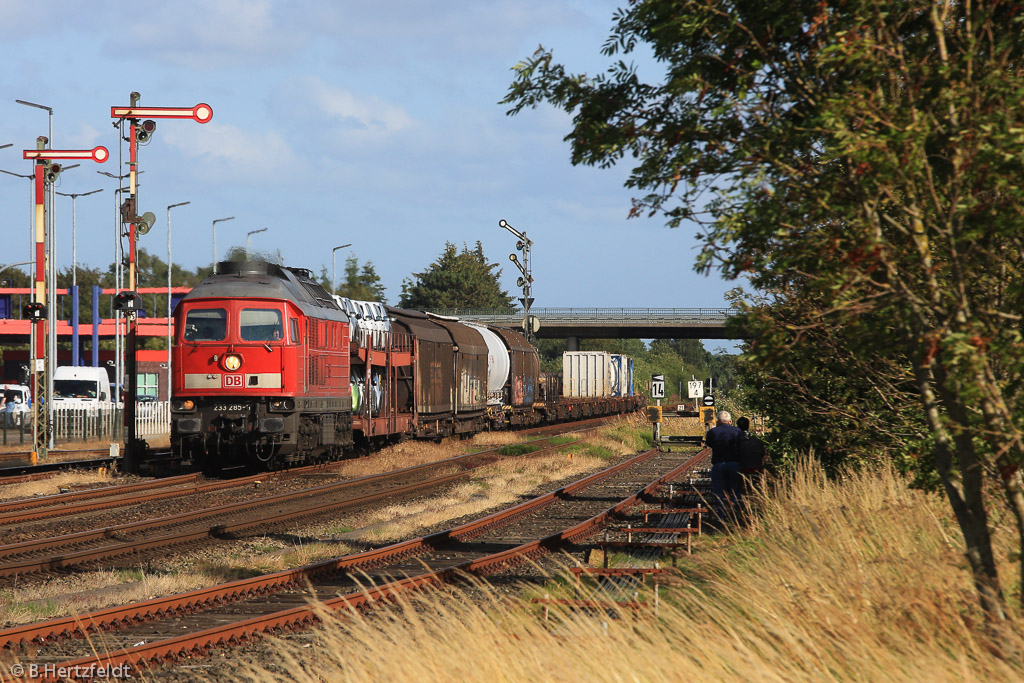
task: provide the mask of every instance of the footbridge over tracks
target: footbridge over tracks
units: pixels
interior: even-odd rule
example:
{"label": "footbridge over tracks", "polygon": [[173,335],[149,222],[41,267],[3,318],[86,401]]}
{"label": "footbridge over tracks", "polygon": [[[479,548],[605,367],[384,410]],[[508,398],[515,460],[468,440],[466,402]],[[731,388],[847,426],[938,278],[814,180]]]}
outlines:
{"label": "footbridge over tracks", "polygon": [[[530,315],[537,320],[534,336],[540,338],[567,338],[571,350],[580,338],[630,338],[649,339],[658,338],[727,339],[746,338],[744,334],[727,328],[727,323],[736,313],[734,309],[722,308],[531,308]],[[502,309],[432,309],[431,313],[497,326],[523,329],[524,313],[521,308]]]}

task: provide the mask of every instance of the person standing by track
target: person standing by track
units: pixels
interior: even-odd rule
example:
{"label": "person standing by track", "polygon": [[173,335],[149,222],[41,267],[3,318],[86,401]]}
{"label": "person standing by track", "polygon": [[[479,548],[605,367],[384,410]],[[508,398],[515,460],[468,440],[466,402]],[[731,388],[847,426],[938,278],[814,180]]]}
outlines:
{"label": "person standing by track", "polygon": [[705,437],[705,444],[712,449],[712,467],[711,471],[712,491],[714,497],[717,516],[721,519],[725,517],[725,507],[738,505],[743,484],[740,472],[740,455],[739,444],[742,434],[741,430],[732,424],[732,416],[727,410],[718,412],[716,426],[709,430]]}
{"label": "person standing by track", "polygon": [[756,436],[749,433],[750,422],[747,417],[740,417],[736,422],[737,428],[742,432],[738,443],[740,467],[740,471],[744,481],[743,492],[748,493],[753,490],[762,476],[765,468],[768,464],[766,447],[763,441]]}

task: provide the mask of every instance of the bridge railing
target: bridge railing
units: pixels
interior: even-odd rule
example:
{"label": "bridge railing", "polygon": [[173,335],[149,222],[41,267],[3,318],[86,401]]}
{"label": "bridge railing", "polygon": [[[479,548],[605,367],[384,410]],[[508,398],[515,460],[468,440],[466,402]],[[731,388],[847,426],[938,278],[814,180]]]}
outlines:
{"label": "bridge railing", "polygon": [[[531,309],[530,313],[542,321],[593,322],[635,322],[639,323],[659,321],[672,322],[723,323],[735,314],[734,309],[724,308],[641,308],[539,307]],[[475,309],[428,309],[433,314],[469,319],[522,320],[524,313],[523,308],[509,307],[507,308]]]}

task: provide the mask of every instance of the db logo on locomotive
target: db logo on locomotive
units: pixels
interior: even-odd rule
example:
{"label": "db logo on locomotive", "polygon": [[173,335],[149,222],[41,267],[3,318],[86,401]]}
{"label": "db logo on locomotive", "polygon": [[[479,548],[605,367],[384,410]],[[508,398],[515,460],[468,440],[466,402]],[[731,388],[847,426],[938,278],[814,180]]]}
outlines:
{"label": "db logo on locomotive", "polygon": [[244,386],[243,376],[240,374],[225,374],[223,377],[223,387],[228,388],[240,388]]}

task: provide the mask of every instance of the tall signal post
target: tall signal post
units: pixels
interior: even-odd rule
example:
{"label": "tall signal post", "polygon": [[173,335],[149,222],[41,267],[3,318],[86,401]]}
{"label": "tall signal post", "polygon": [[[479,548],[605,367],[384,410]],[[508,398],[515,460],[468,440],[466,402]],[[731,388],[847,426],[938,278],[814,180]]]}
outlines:
{"label": "tall signal post", "polygon": [[[212,108],[203,102],[190,108],[146,107],[137,106],[141,96],[138,92],[131,92],[129,107],[111,106],[111,116],[129,145],[129,194],[120,207],[122,231],[129,239],[129,256],[128,289],[117,294],[116,299],[118,310],[127,316],[129,325],[125,349],[125,367],[128,374],[128,390],[124,401],[125,441],[124,468],[129,471],[138,470],[141,445],[138,441],[135,416],[138,387],[137,358],[137,329],[136,252],[138,235],[146,235],[155,222],[155,214],[148,212],[138,216],[137,208],[138,146],[149,142],[156,129],[156,122],[151,119],[191,119],[203,125],[212,119]],[[128,123],[128,135],[124,135],[124,124]]]}
{"label": "tall signal post", "polygon": [[509,258],[523,274],[517,280],[517,285],[521,288],[523,296],[518,299],[523,304],[524,314],[522,326],[527,340],[531,340],[533,334],[538,328],[537,321],[530,314],[530,309],[534,301],[532,294],[532,288],[533,278],[531,272],[532,255],[531,251],[533,242],[527,238],[525,231],[519,231],[515,229],[502,218],[499,222],[499,226],[507,230],[517,237],[516,249],[522,253],[522,260],[518,258],[516,253],[510,254]]}
{"label": "tall signal post", "polygon": [[[52,432],[52,397],[48,396],[47,356],[47,335],[54,335],[56,331],[47,325],[47,289],[44,283],[44,275],[47,261],[46,246],[46,189],[54,183],[63,169],[53,161],[69,159],[90,159],[102,164],[110,157],[106,147],[98,146],[90,150],[47,150],[48,138],[39,136],[35,150],[23,150],[23,159],[35,161],[34,178],[35,213],[34,217],[36,272],[32,301],[25,308],[25,318],[32,321],[33,328],[34,351],[31,368],[33,379],[33,456],[45,455],[50,444]],[[49,253],[50,270],[55,269],[55,254]],[[50,357],[51,366],[56,366],[56,357]],[[51,286],[50,296],[55,299],[56,293]],[[47,409],[45,416],[42,410],[44,403]]]}

